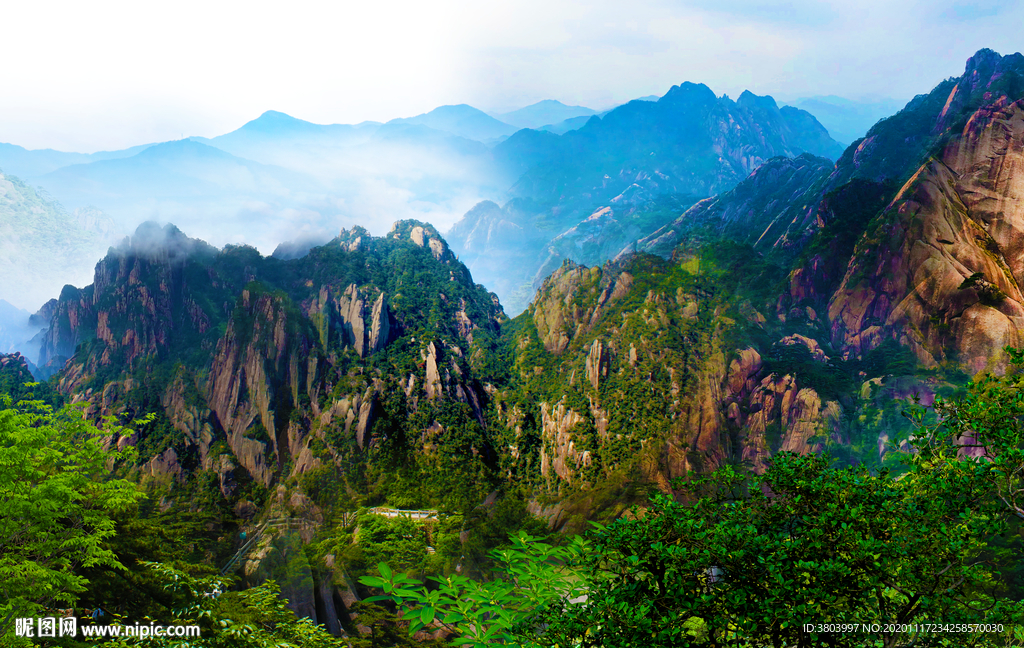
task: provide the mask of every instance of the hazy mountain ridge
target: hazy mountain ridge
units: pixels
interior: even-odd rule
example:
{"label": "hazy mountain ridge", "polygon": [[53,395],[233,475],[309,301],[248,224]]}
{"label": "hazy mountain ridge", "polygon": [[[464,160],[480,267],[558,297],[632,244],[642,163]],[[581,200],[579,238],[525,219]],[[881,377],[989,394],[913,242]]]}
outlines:
{"label": "hazy mountain ridge", "polygon": [[495,115],[497,119],[518,128],[524,128],[539,129],[570,120],[597,114],[594,110],[580,106],[569,106],[558,101],[549,99],[538,102],[511,112]]}
{"label": "hazy mountain ridge", "polygon": [[[565,258],[588,264],[601,264],[637,239],[649,235],[699,199],[735,185],[766,160],[778,155],[795,156],[807,150],[837,157],[843,152],[811,114],[787,107],[780,109],[772,98],[743,93],[736,101],[717,97],[707,86],[687,83],[673,88],[656,102],[635,100],[598,117],[592,116],[582,128],[560,136],[543,131],[521,130],[494,148],[495,161],[512,177],[519,176],[510,192],[536,204],[534,231],[550,231],[550,242],[538,246],[534,240],[529,251],[514,248],[524,244],[516,239],[488,246],[486,256],[460,237],[465,228],[454,227],[448,232],[451,243],[484,283],[495,286],[511,314],[526,308],[526,296]],[[516,272],[490,270],[498,262],[477,260],[506,257]],[[595,247],[595,237],[605,238]],[[598,219],[610,226],[604,229]],[[530,255],[534,261],[523,264]]]}
{"label": "hazy mountain ridge", "polygon": [[399,118],[390,121],[386,124],[412,124],[424,126],[464,138],[483,142],[492,141],[509,136],[516,131],[517,127],[503,122],[469,105],[461,104],[439,107],[427,113],[408,118]]}
{"label": "hazy mountain ridge", "polygon": [[105,250],[116,230],[110,218],[95,209],[77,209],[70,214],[59,203],[13,176],[0,174],[0,274],[4,279],[2,290],[3,298],[21,308],[34,310],[42,303],[41,295],[55,295],[66,282],[81,282],[89,276],[95,260]]}
{"label": "hazy mountain ridge", "polygon": [[835,96],[814,96],[787,102],[787,105],[804,110],[814,115],[822,125],[826,127],[833,138],[846,145],[864,136],[871,127],[880,120],[897,113],[905,104],[891,99],[863,100],[852,100]]}
{"label": "hazy mountain ridge", "polygon": [[0,170],[5,170],[9,173],[25,178],[33,178],[72,164],[83,164],[103,160],[129,157],[138,153],[153,144],[140,145],[117,151],[103,151],[90,154],[73,153],[58,151],[51,149],[31,150],[12,144],[0,143]]}
{"label": "hazy mountain ridge", "polygon": [[[92,287],[65,290],[53,311],[44,357],[71,356],[55,380],[61,395],[89,403],[89,415],[156,413],[157,419],[128,440],[141,451],[140,478],[172,500],[201,480],[224,507],[257,507],[239,485],[255,482],[281,495],[262,504],[266,516],[280,500],[294,503],[289,514],[323,530],[328,511],[369,501],[473,510],[490,490],[524,489],[532,510],[558,528],[580,530],[588,519],[612,519],[653,489],[672,493],[671,480],[736,462],[761,472],[775,453],[828,450],[840,459],[877,466],[892,449],[887,441],[908,430],[898,404],[909,395],[930,402],[980,367],[999,368],[998,347],[1014,340],[1021,311],[1019,253],[1023,195],[1016,173],[1024,157],[1024,97],[984,96],[1009,74],[974,85],[983,105],[967,101],[955,116],[928,98],[912,104],[878,140],[896,142],[927,132],[939,157],[922,156],[908,179],[874,175],[880,170],[905,167],[882,146],[861,152],[853,172],[811,155],[770,158],[734,188],[693,206],[659,236],[662,256],[631,252],[591,269],[566,260],[544,279],[526,311],[511,321],[432,226],[402,220],[384,238],[355,227],[299,259],[280,261],[241,246],[218,250],[169,227],[146,226],[98,264]],[[531,202],[522,198],[504,206],[482,202],[453,232],[483,254],[506,239],[532,242],[548,235]],[[615,210],[597,212],[594,233],[581,226],[574,241],[594,240],[611,222]],[[323,588],[348,557],[337,557],[303,587]],[[929,117],[968,127],[921,130]],[[642,207],[652,201],[637,182],[631,193]],[[938,86],[947,106],[957,103],[946,85]]]}

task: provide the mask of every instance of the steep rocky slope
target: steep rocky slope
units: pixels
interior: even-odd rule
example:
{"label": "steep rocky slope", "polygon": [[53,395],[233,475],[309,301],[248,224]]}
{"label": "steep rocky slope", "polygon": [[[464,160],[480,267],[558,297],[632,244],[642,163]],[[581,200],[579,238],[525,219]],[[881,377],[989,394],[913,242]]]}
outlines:
{"label": "steep rocky slope", "polygon": [[267,485],[308,470],[317,460],[310,451],[311,440],[332,435],[342,454],[372,446],[391,433],[375,429],[396,389],[410,404],[452,398],[479,412],[485,396],[479,385],[462,378],[472,366],[486,367],[504,316],[495,298],[471,283],[469,274],[432,227],[403,221],[385,238],[371,238],[362,230],[345,231],[335,241],[298,260],[282,262],[243,247],[218,251],[173,229],[146,224],[98,264],[94,283],[83,290],[66,289],[57,303],[43,346],[44,359],[71,356],[58,378],[60,391],[72,399],[87,401],[93,414],[139,414],[151,410],[159,417],[137,441],[151,472],[169,472],[184,480],[190,468],[240,465],[257,482]]}
{"label": "steep rocky slope", "polygon": [[[447,233],[450,242],[480,280],[494,287],[511,314],[521,312],[542,280],[565,259],[594,266],[616,255],[624,246],[669,222],[698,200],[734,186],[764,162],[776,156],[794,157],[804,152],[836,159],[842,149],[810,114],[790,107],[778,108],[773,99],[744,92],[736,101],[716,96],[707,86],[687,83],[674,87],[657,102],[635,101],[589,121],[581,129],[560,136],[523,129],[495,148],[493,157],[515,183],[510,192],[518,199],[505,207],[503,215],[481,203]],[[505,238],[475,236],[473,232],[500,230],[512,212],[517,212],[515,235]]]}
{"label": "steep rocky slope", "polygon": [[922,165],[859,242],[839,289],[829,303],[829,315],[833,322],[833,340],[845,353],[858,354],[877,345],[879,339],[896,338],[911,348],[926,367],[953,360],[971,372],[1002,367],[1002,346],[1020,346],[1024,315],[1019,282],[1024,278],[1024,180],[1024,100],[1010,102],[1005,96],[973,113],[961,134],[947,145],[941,156]]}
{"label": "steep rocky slope", "polygon": [[826,183],[834,168],[832,161],[805,154],[794,158],[780,157],[772,158],[760,166],[734,188],[722,194],[701,201],[667,225],[629,245],[625,251],[643,251],[666,256],[682,241],[703,235],[724,236],[750,244],[759,249],[803,247],[808,226],[817,218],[816,207]]}

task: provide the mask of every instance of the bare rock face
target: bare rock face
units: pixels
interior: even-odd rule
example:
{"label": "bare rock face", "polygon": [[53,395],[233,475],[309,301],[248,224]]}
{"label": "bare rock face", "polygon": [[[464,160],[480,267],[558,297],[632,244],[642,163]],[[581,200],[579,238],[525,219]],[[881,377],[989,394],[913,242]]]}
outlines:
{"label": "bare rock face", "polygon": [[778,343],[787,346],[802,346],[806,348],[815,361],[822,362],[827,362],[829,359],[816,340],[807,337],[799,334],[794,334],[782,338]]}
{"label": "bare rock face", "polygon": [[438,367],[438,350],[433,341],[427,346],[425,391],[428,399],[432,399],[436,398],[442,394],[441,379]]}
{"label": "bare rock face", "polygon": [[[780,451],[803,453],[821,451],[822,443],[811,443],[811,438],[817,436],[837,437],[842,410],[838,402],[830,401],[823,403],[814,389],[800,387],[793,376],[771,373],[765,376],[761,357],[754,348],[748,348],[738,351],[738,357],[731,362],[724,389],[722,401],[730,427],[737,435],[741,446],[739,450],[742,459],[750,463],[756,472],[764,472],[770,457]],[[815,350],[824,355],[814,340],[796,335],[789,343],[807,345],[813,356]]]}
{"label": "bare rock face", "polygon": [[[660,479],[655,478],[664,486],[674,478],[715,469],[723,464],[731,448],[722,408],[727,371],[724,354],[718,349],[713,349],[695,375],[686,395],[679,404],[680,411],[676,430],[667,440],[661,458]],[[674,371],[671,392],[673,396],[682,396]]]}
{"label": "bare rock face", "polygon": [[[998,368],[1003,343],[1016,344],[1024,321],[1024,298],[1000,248],[983,223],[976,220],[961,198],[962,187],[954,170],[940,161],[924,165],[900,191],[875,234],[860,243],[840,288],[829,305],[833,342],[848,356],[858,356],[874,348],[887,339],[896,339],[909,346],[927,367],[955,358],[969,372]],[[879,241],[878,248],[871,245],[872,239]]]}
{"label": "bare rock face", "polygon": [[[279,411],[283,404],[295,406],[299,386],[307,386],[309,382],[305,373],[310,364],[297,362],[299,358],[311,355],[312,341],[303,336],[294,323],[290,324],[285,310],[276,298],[270,295],[251,295],[245,290],[241,304],[253,323],[252,331],[244,330],[233,319],[220,342],[209,372],[206,400],[217,423],[227,436],[228,443],[241,465],[265,485],[269,485],[275,471],[289,454],[286,412]],[[277,466],[267,463],[267,454],[277,457]]]}
{"label": "bare rock face", "polygon": [[158,478],[162,476],[176,480],[180,480],[184,479],[183,470],[176,453],[173,448],[168,448],[167,450],[150,460],[145,466],[143,471],[144,473]]}
{"label": "bare rock face", "polygon": [[400,239],[411,240],[415,245],[429,249],[435,260],[446,262],[456,261],[455,256],[451,252],[447,243],[437,230],[431,225],[414,221],[400,221],[396,223],[388,237]]}
{"label": "bare rock face", "polygon": [[366,357],[384,348],[395,336],[397,325],[392,316],[384,292],[377,292],[375,300],[370,289],[361,289],[354,283],[347,286],[341,295],[332,294],[332,289],[326,286],[321,288],[319,296],[308,305],[308,314],[318,327],[322,345],[334,335],[339,335],[343,345],[352,347],[360,357]]}
{"label": "bare rock face", "polygon": [[973,114],[965,127],[963,136],[946,148],[943,158],[946,164],[958,174],[957,190],[972,219],[982,226],[997,245],[1012,275],[1019,282],[1024,275],[1024,100],[1008,103],[1005,97]]}
{"label": "bare rock face", "polygon": [[582,319],[583,313],[582,309],[573,303],[573,298],[579,286],[586,280],[594,281],[600,271],[596,268],[588,269],[568,261],[554,274],[545,281],[540,293],[543,297],[535,300],[531,308],[534,322],[543,345],[550,352],[560,354],[566,350],[575,332],[575,323]]}
{"label": "bare rock face", "polygon": [[730,362],[726,391],[727,397],[743,397],[751,393],[758,383],[758,377],[763,365],[762,357],[752,346],[739,351],[738,357]]}
{"label": "bare rock face", "polygon": [[381,292],[374,304],[371,315],[371,325],[369,343],[369,351],[372,353],[383,349],[390,340],[392,332],[392,324],[390,315],[385,298],[385,294]]}
{"label": "bare rock face", "polygon": [[351,284],[337,300],[337,307],[345,341],[353,346],[361,358],[366,356],[366,326],[364,318],[364,300],[360,297],[358,288],[356,284]]}
{"label": "bare rock face", "polygon": [[564,402],[559,402],[554,408],[546,403],[541,403],[542,423],[542,436],[544,440],[544,447],[541,451],[541,475],[547,478],[553,475],[570,485],[576,472],[581,466],[590,466],[591,459],[589,451],[578,451],[572,436],[572,432],[576,425],[583,422],[582,415],[566,407]]}
{"label": "bare rock face", "polygon": [[[529,310],[542,343],[548,351],[557,354],[563,353],[574,338],[592,329],[607,309],[629,292],[633,284],[633,276],[626,272],[616,272],[614,266],[609,265],[602,268],[586,268],[567,260],[562,266],[545,280]],[[581,304],[581,300],[592,295],[599,295],[595,302],[584,308]]]}
{"label": "bare rock face", "polygon": [[[910,347],[924,365],[933,366],[944,361],[957,361],[966,371],[1002,370],[1006,363],[1001,350],[1006,345],[1019,345],[1024,327],[1024,300],[1020,287],[1024,269],[1024,101],[1008,102],[1004,97],[974,112],[960,135],[946,147],[942,158],[922,165],[900,191],[876,227],[858,245],[839,290],[829,303],[833,342],[848,356],[858,356],[892,338]],[[958,85],[952,89],[947,106],[966,90]]]}
{"label": "bare rock face", "polygon": [[599,339],[595,339],[591,347],[585,362],[587,380],[589,381],[595,391],[598,389],[600,380],[602,376],[607,376],[608,372],[610,355],[609,349],[605,347]]}
{"label": "bare rock face", "polygon": [[813,436],[822,436],[833,433],[837,429],[842,413],[839,403],[835,401],[828,401],[823,405],[818,395],[813,389],[803,388],[797,394],[785,417],[785,429],[780,450],[802,454],[821,451],[822,443],[810,443]]}
{"label": "bare rock face", "polygon": [[354,395],[334,401],[330,406],[325,408],[318,420],[317,427],[322,430],[332,426],[343,427],[345,436],[349,438],[354,437],[361,449],[370,445],[373,425],[377,415],[376,399],[377,395],[375,387],[370,387],[363,393]]}
{"label": "bare rock face", "polygon": [[780,451],[801,453],[820,452],[824,445],[819,442],[811,443],[812,437],[836,436],[842,412],[839,402],[829,401],[823,404],[815,389],[800,387],[794,377],[789,375],[781,376],[773,373],[766,376],[747,394],[745,399],[732,401],[727,408],[727,416],[740,434],[741,458],[751,464],[756,473],[764,472],[770,457]]}

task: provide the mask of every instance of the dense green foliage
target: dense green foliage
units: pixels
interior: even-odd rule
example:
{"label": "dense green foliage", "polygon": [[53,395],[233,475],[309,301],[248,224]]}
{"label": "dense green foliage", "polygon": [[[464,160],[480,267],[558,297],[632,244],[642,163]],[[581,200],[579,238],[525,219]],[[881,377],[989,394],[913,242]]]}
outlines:
{"label": "dense green foliage", "polygon": [[482,646],[497,643],[504,645],[535,646],[529,636],[546,624],[545,614],[565,601],[575,599],[587,593],[588,581],[577,566],[590,549],[586,541],[577,537],[566,547],[554,546],[524,532],[510,536],[511,546],[491,553],[497,565],[494,580],[473,580],[461,575],[431,578],[433,585],[396,573],[385,562],[379,565],[379,577],[368,576],[361,579],[361,583],[384,592],[372,600],[389,601],[399,606],[411,633],[428,626],[439,625],[454,634],[453,645]]}
{"label": "dense green foliage", "polygon": [[163,624],[194,625],[200,628],[200,638],[125,638],[105,644],[122,648],[133,646],[158,646],[170,648],[341,648],[347,645],[343,640],[334,637],[308,619],[298,619],[280,598],[278,585],[272,579],[250,589],[237,592],[225,591],[228,583],[217,577],[195,577],[177,569],[158,563],[148,563],[142,566],[154,572],[155,579],[162,583],[171,613],[159,619]]}
{"label": "dense green foliage", "polygon": [[[778,453],[763,475],[743,475],[731,467],[684,483],[682,500],[658,495],[648,505],[590,533],[583,550],[557,550],[525,535],[514,539],[513,549],[497,553],[504,565],[484,584],[449,577],[430,588],[381,564],[380,576],[363,579],[401,607],[414,629],[437,620],[457,632],[462,644],[629,647],[680,646],[993,646],[1020,638],[1020,624],[1024,619],[1024,593],[1017,569],[1024,548],[1015,519],[1021,516],[1020,476],[1024,469],[1024,373],[971,381],[964,397],[936,401],[937,420],[920,407],[910,412],[915,453],[905,455],[901,473],[835,465],[827,456]],[[534,583],[546,594],[532,598],[522,593],[523,583]],[[542,590],[554,578],[562,590]],[[1009,351],[1019,364],[1024,353]],[[965,454],[984,447],[985,455]]]}
{"label": "dense green foliage", "polygon": [[[80,570],[92,567],[121,567],[106,541],[116,533],[115,516],[133,505],[141,496],[133,482],[109,477],[109,463],[132,460],[131,447],[122,452],[106,450],[102,433],[84,419],[79,409],[67,407],[55,412],[41,402],[23,402],[12,408],[9,396],[3,395],[4,409],[0,410],[0,597],[0,632],[9,631],[11,618],[35,615],[45,606],[74,603],[89,585]],[[122,431],[108,421],[107,433]]]}

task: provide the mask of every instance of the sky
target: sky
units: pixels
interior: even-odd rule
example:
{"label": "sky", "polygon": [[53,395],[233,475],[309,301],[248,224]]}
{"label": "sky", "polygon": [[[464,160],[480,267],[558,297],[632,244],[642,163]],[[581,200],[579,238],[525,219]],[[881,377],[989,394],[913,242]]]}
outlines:
{"label": "sky", "polygon": [[789,100],[818,95],[906,100],[961,72],[967,57],[984,46],[1006,55],[1024,49],[1018,26],[1024,23],[1024,3],[1017,0],[858,0],[685,0],[681,1],[527,0],[482,2],[457,0],[365,2],[178,0],[172,2],[35,0],[4,5],[0,59],[0,142],[85,153],[192,136],[215,136],[230,131],[272,108],[315,123],[354,123],[415,115],[445,104],[467,103],[491,112],[505,112],[548,98],[601,110],[640,96],[663,93],[683,81],[704,82],[719,94],[738,96],[744,89]]}

